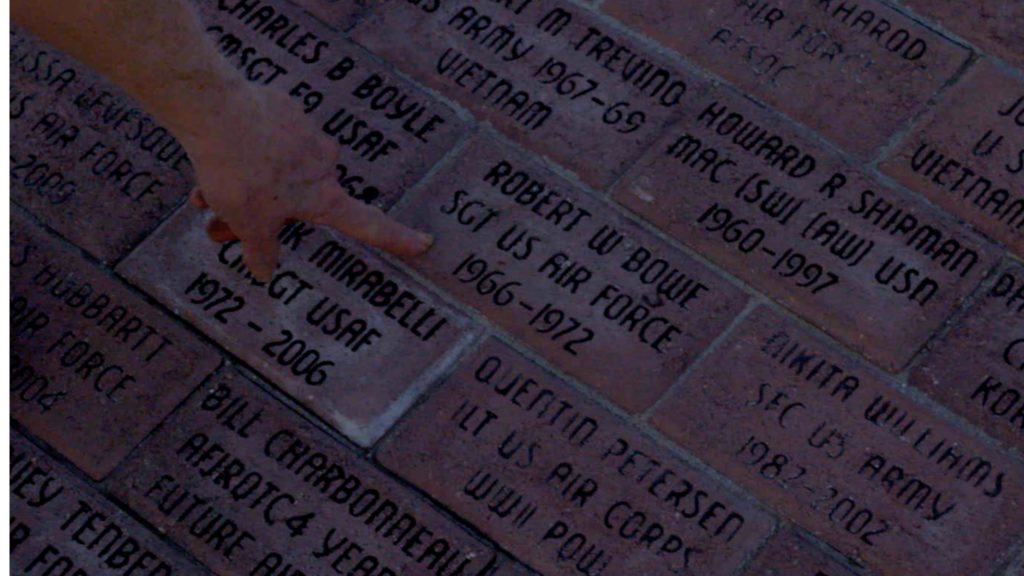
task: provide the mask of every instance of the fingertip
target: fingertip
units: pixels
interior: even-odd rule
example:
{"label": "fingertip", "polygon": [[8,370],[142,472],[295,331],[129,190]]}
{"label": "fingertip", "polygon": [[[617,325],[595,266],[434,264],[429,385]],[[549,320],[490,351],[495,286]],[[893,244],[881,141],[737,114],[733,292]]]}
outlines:
{"label": "fingertip", "polygon": [[418,231],[414,235],[414,240],[410,244],[410,251],[409,255],[414,256],[420,255],[426,253],[435,244],[435,238],[430,234]]}
{"label": "fingertip", "polygon": [[242,246],[244,263],[251,275],[259,281],[265,282],[271,279],[278,263],[279,255],[279,248],[275,236],[261,241],[243,241]]}
{"label": "fingertip", "polygon": [[402,257],[412,257],[424,254],[433,246],[435,240],[432,235],[422,232],[406,228],[393,229],[390,234],[381,237],[363,238],[357,238],[368,244],[395,256]]}
{"label": "fingertip", "polygon": [[252,276],[257,280],[261,282],[268,282],[272,277],[276,264],[264,259],[251,257],[244,260],[246,267]]}
{"label": "fingertip", "polygon": [[191,191],[189,195],[189,202],[192,206],[200,209],[204,209],[209,207],[209,206],[204,197],[201,190],[197,187],[194,187]]}
{"label": "fingertip", "polygon": [[265,283],[269,282],[273,276],[273,270],[269,268],[261,268],[256,270],[250,270],[253,276],[258,282]]}

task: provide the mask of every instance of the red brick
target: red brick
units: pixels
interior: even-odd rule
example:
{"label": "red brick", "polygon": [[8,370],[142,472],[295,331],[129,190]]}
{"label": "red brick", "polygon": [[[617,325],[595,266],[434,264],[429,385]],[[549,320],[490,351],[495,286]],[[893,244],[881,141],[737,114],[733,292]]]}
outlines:
{"label": "red brick", "polygon": [[47,441],[93,478],[103,477],[220,363],[219,355],[114,279],[29,221],[16,207],[11,212],[11,414],[34,434]]}
{"label": "red brick", "polygon": [[976,44],[984,50],[992,53],[1020,67],[1024,67],[1024,6],[1017,2],[1008,2],[1004,0],[945,0],[941,2],[930,0],[904,0],[903,3],[921,14],[938,20],[941,25]]}
{"label": "red brick", "polygon": [[773,521],[750,501],[738,496],[702,471],[697,470],[497,340],[490,340],[382,443],[378,455],[385,464],[427,491],[515,555],[546,575],[601,574],[656,576],[674,574],[731,574],[765,540]]}
{"label": "red brick", "polygon": [[920,365],[913,370],[910,382],[995,436],[1024,449],[1024,336],[1024,266],[1012,265],[1001,271],[973,306],[946,337],[935,345]]}
{"label": "red brick", "polygon": [[270,283],[256,283],[241,263],[241,246],[237,243],[218,245],[208,241],[204,231],[205,214],[185,206],[119,266],[119,271],[187,319],[344,433],[361,443],[370,444],[413,402],[419,393],[472,336],[470,323],[408,277],[362,247],[327,230],[298,224],[282,232],[284,248],[281,263]]}
{"label": "red brick", "polygon": [[183,575],[208,574],[205,570],[163,541],[119,509],[95,489],[48,456],[19,434],[11,431],[10,492],[11,513],[9,526],[11,574],[140,574]]}
{"label": "red brick", "polygon": [[[532,150],[550,157],[577,172],[584,181],[600,189],[605,187],[678,116],[679,102],[685,100],[695,80],[676,66],[594,17],[588,10],[560,0],[517,0],[513,2],[465,3],[425,0],[421,2],[383,1],[355,28],[354,39],[390,60],[421,81],[451,97]],[[604,52],[591,52],[595,45]]]}
{"label": "red brick", "polygon": [[[325,133],[337,141],[345,159],[334,170],[339,184],[355,197],[367,200],[386,208],[390,206],[455,144],[465,130],[464,124],[452,110],[394,74],[364,51],[299,9],[281,0],[262,3],[262,9],[272,11],[275,19],[253,18],[243,3],[200,0],[199,8],[213,40],[224,55],[244,73],[249,80],[287,92],[306,113],[311,115]],[[292,24],[277,36],[275,24],[280,16]],[[250,49],[261,58],[249,54]]]}
{"label": "red brick", "polygon": [[610,0],[602,4],[602,9],[655,38],[807,125],[820,131],[830,139],[860,156],[870,156],[916,113],[923,109],[931,96],[962,67],[970,53],[875,0],[806,2],[787,2],[716,0]]}
{"label": "red brick", "polygon": [[999,260],[996,248],[914,195],[884,186],[780,118],[742,99],[728,96],[719,90],[710,92],[688,110],[685,118],[634,166],[613,193],[616,200],[886,368],[895,371],[903,367]]}
{"label": "red brick", "polygon": [[[48,225],[107,263],[123,256],[185,197],[192,185],[192,169],[183,148],[173,137],[120,91],[88,69],[16,27],[11,32],[11,198],[35,214]],[[82,226],[83,222],[108,222],[109,226]]]}
{"label": "red brick", "polygon": [[834,560],[792,532],[786,531],[778,534],[771,540],[766,548],[762,550],[754,564],[744,572],[744,576],[854,576],[854,572]]}
{"label": "red brick", "polygon": [[[724,345],[707,358],[656,412],[652,422],[669,436],[789,518],[836,547],[845,556],[863,562],[882,575],[935,576],[991,573],[1018,539],[1024,516],[1023,466],[1018,461],[944,421],[902,393],[872,368],[830,349],[829,344],[801,330],[763,307]],[[743,370],[725,370],[724,366],[742,366]]]}
{"label": "red brick", "polygon": [[904,140],[902,144],[883,164],[884,171],[994,238],[1006,244],[1019,255],[1024,255],[1024,123],[1024,81],[1008,75],[989,64],[978,64],[953,90]]}
{"label": "red brick", "polygon": [[536,349],[553,364],[596,388],[629,411],[641,411],[652,404],[743,308],[748,297],[704,265],[670,247],[616,213],[610,205],[589,196],[517,152],[484,136],[469,142],[461,155],[440,169],[395,211],[397,217],[413,226],[433,233],[437,239],[434,249],[410,261],[412,266]]}
{"label": "red brick", "polygon": [[441,575],[487,576],[500,557],[414,494],[352,452],[314,428],[237,373],[227,371],[197,393],[126,462],[111,482],[114,493],[169,537],[220,574],[360,574],[416,576]]}

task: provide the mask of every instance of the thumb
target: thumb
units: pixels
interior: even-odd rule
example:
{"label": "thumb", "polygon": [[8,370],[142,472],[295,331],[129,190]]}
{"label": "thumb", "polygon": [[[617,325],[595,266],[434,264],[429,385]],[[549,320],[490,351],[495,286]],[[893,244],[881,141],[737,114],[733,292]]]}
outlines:
{"label": "thumb", "polygon": [[264,232],[259,234],[250,235],[242,238],[242,252],[245,265],[249,271],[257,280],[265,282],[271,279],[279,261],[280,247],[276,234]]}

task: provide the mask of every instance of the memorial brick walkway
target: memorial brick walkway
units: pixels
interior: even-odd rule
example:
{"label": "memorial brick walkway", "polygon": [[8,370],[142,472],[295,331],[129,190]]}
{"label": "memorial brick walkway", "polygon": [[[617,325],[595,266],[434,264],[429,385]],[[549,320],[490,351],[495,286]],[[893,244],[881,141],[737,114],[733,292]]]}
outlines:
{"label": "memorial brick walkway", "polygon": [[205,238],[202,214],[185,203],[194,175],[184,150],[164,128],[104,79],[22,31],[11,34],[12,559],[16,574],[165,576],[172,574],[403,576],[573,575],[592,576],[1016,576],[1024,573],[1024,8],[1019,0],[336,0],[198,0],[209,35],[249,80],[289,94],[346,153],[336,172],[340,187],[438,238],[429,254],[400,262],[321,229],[295,224],[281,232],[285,258],[270,283],[248,277],[237,244],[214,245]]}

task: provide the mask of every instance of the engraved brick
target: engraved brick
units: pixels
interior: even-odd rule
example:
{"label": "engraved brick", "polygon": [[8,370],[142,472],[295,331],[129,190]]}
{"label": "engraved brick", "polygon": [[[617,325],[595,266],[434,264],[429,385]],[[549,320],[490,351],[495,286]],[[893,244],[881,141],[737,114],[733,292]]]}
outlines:
{"label": "engraved brick", "polygon": [[218,353],[73,250],[29,221],[19,209],[13,207],[11,213],[11,415],[34,434],[47,441],[93,478],[103,477],[221,362]]}
{"label": "engraved brick", "polygon": [[602,4],[602,9],[657,39],[812,128],[860,156],[871,155],[914,114],[923,109],[930,97],[962,67],[969,52],[875,0],[860,1],[778,2],[759,0],[610,0]]}
{"label": "engraved brick", "polygon": [[45,574],[56,575],[111,574],[182,575],[209,574],[205,570],[131,518],[83,480],[52,459],[19,434],[12,431],[10,449],[10,496],[11,510],[9,532],[11,574]]}
{"label": "engraved brick", "polygon": [[995,239],[1004,243],[1019,255],[1024,255],[1024,82],[986,63],[976,66],[904,140],[902,144],[882,165],[884,171]]}
{"label": "engraved brick", "polygon": [[[182,200],[192,186],[192,168],[182,146],[169,133],[116,88],[95,73],[14,26],[11,35],[11,198],[69,239],[102,260],[111,262],[126,254]],[[102,221],[108,226],[82,225]]]}
{"label": "engraved brick", "polygon": [[718,91],[711,91],[687,111],[686,116],[634,166],[613,193],[616,200],[892,372],[901,369],[998,261],[997,248],[915,195],[884,186],[777,116],[747,101]]}
{"label": "engraved brick", "polygon": [[903,4],[923,15],[936,19],[941,25],[976,44],[984,50],[992,53],[1020,67],[1024,67],[1024,5],[1018,2],[1007,2],[1003,0],[945,0],[941,2],[926,0],[904,0]]}
{"label": "engraved brick", "polygon": [[438,298],[368,250],[327,230],[299,223],[282,230],[282,262],[269,283],[256,282],[243,267],[239,243],[216,245],[204,235],[205,214],[185,206],[119,266],[119,271],[194,324],[320,416],[361,444],[371,444],[415,399],[418,394],[472,337],[469,321],[440,302]]}
{"label": "engraved brick", "polygon": [[257,84],[272,86],[288,94],[339,146],[343,158],[333,171],[339,184],[352,196],[388,208],[453,146],[465,129],[464,124],[451,109],[399,77],[360,48],[284,0],[258,3],[200,0],[198,5],[211,37],[224,56],[237,66],[249,80]]}
{"label": "engraved brick", "polygon": [[225,372],[193,396],[126,463],[112,479],[112,491],[145,518],[219,574],[372,574],[376,576],[418,576],[437,575],[490,576],[500,557],[409,490],[309,424],[237,373]]}
{"label": "engraved brick", "polygon": [[691,466],[497,340],[490,340],[382,443],[378,455],[385,464],[430,493],[515,555],[546,575],[603,574],[657,576],[675,574],[731,574],[765,540],[773,521],[749,500],[734,494],[719,482]]}
{"label": "engraved brick", "polygon": [[461,155],[441,168],[394,212],[400,220],[436,235],[436,246],[425,255],[410,260],[412,266],[536,349],[553,364],[596,388],[629,411],[639,412],[654,403],[708,344],[729,325],[748,300],[740,290],[703,265],[647,233],[616,212],[613,206],[578,190],[514,150],[483,135],[468,143]]}
{"label": "engraved brick", "polygon": [[988,285],[974,305],[945,338],[934,347],[912,373],[910,382],[996,437],[1024,450],[1024,267],[1012,264],[998,273],[994,282]]}
{"label": "engraved brick", "polygon": [[586,9],[562,0],[516,0],[512,2],[442,2],[435,0],[416,2],[382,0],[355,29],[354,38],[421,81],[451,97],[532,150],[549,157],[576,171],[585,182],[602,189],[678,116],[679,104],[686,100],[695,80],[680,69],[595,17]]}
{"label": "engraved brick", "polygon": [[792,532],[784,531],[775,536],[761,552],[753,565],[744,572],[744,576],[855,576],[854,572],[831,558]]}
{"label": "engraved brick", "polygon": [[[833,350],[830,345],[763,307],[725,344],[714,351],[658,409],[652,419],[656,427],[787,517],[830,543],[843,554],[880,573],[907,576],[936,576],[991,573],[1019,538],[1019,527],[1024,520],[1024,497],[1020,480],[1024,470],[1019,461],[946,422],[902,393],[873,368]],[[742,370],[727,370],[725,366],[743,366]]]}

